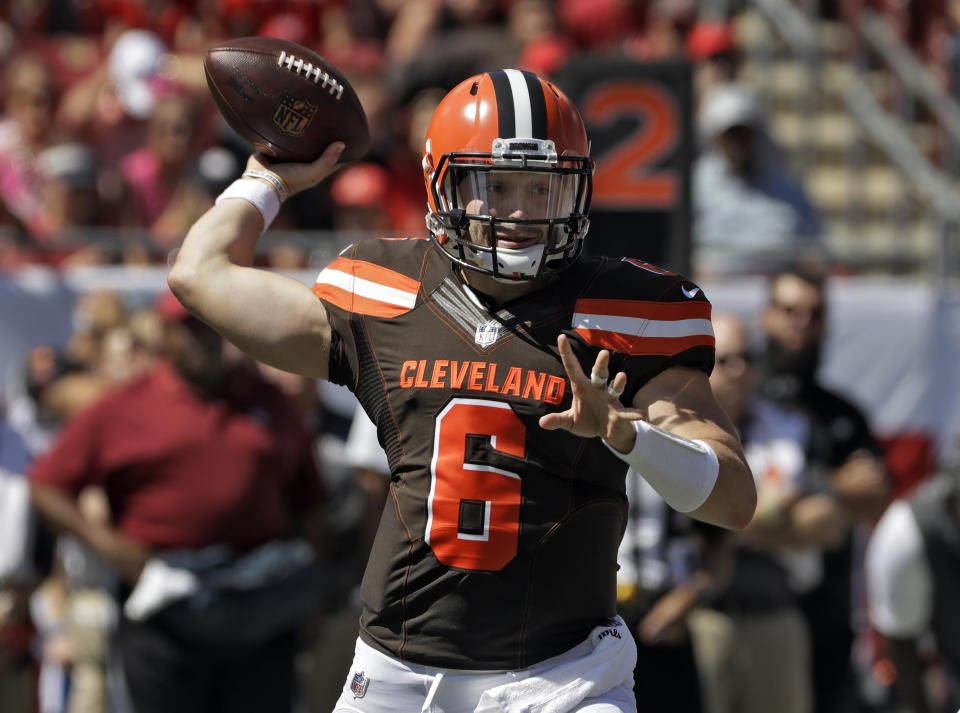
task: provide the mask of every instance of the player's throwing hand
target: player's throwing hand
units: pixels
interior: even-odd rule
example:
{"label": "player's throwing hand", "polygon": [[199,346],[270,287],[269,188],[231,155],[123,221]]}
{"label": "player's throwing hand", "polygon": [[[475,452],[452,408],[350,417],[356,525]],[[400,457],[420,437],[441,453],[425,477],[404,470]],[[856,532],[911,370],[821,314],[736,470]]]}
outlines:
{"label": "player's throwing hand", "polygon": [[568,337],[561,334],[557,342],[559,353],[571,386],[573,400],[570,407],[565,411],[543,415],[539,421],[541,427],[550,430],[563,429],[581,437],[601,437],[622,452],[630,451],[636,434],[631,421],[644,419],[645,415],[640,410],[624,408],[619,398],[625,388],[627,375],[619,371],[608,384],[610,352],[602,349],[596,358],[589,377],[585,374],[571,348]]}
{"label": "player's throwing hand", "polygon": [[[337,162],[346,146],[341,142],[332,142],[317,159],[311,162],[300,163],[296,162],[273,162],[267,157],[262,154],[252,154],[248,160],[246,168],[247,172],[254,172],[269,173],[279,179],[284,191],[283,199],[287,198],[316,185],[333,173],[337,166]],[[255,173],[251,176],[265,178]]]}

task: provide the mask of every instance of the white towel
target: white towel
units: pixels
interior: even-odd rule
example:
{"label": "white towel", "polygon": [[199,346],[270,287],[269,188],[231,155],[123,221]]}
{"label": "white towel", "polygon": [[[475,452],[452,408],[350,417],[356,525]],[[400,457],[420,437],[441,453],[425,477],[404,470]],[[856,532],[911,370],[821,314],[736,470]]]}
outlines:
{"label": "white towel", "polygon": [[195,574],[185,569],[172,567],[161,559],[155,557],[148,560],[134,588],[123,607],[125,615],[131,620],[142,621],[174,602],[188,597],[200,590],[200,580]]}
{"label": "white towel", "polygon": [[586,698],[598,696],[627,681],[631,681],[637,658],[636,646],[624,621],[618,616],[591,630],[589,640],[594,648],[582,656],[552,664],[536,666],[531,676],[495,687],[483,693],[474,713],[567,713]]}
{"label": "white towel", "polygon": [[0,467],[0,584],[27,581],[31,578],[32,572],[31,560],[33,513],[30,499],[28,482],[26,477],[10,472]]}

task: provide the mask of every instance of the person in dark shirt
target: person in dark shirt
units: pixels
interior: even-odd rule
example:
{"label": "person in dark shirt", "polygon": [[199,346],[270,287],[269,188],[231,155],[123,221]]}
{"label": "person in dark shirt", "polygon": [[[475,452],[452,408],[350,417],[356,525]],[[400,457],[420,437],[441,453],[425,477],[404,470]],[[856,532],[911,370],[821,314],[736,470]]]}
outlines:
{"label": "person in dark shirt", "polygon": [[858,525],[875,523],[889,500],[890,489],[889,477],[865,416],[849,399],[823,385],[817,377],[827,328],[827,301],[823,278],[816,273],[798,269],[781,271],[770,279],[768,302],[761,317],[767,344],[762,365],[761,394],[775,403],[803,414],[809,427],[808,445],[805,453],[811,492],[828,495],[843,507],[849,527],[840,544],[823,552],[821,584],[802,595],[801,603],[811,630],[815,709],[820,713],[849,711],[857,696],[851,658],[854,635],[852,620],[852,586],[856,571],[854,559],[853,534]]}
{"label": "person in dark shirt", "polygon": [[960,597],[960,463],[955,463],[923,483],[909,494],[891,503],[872,533],[865,554],[869,622],[881,636],[880,653],[893,665],[895,672],[890,692],[893,701],[912,713],[952,713],[960,708],[960,613],[956,605]]}

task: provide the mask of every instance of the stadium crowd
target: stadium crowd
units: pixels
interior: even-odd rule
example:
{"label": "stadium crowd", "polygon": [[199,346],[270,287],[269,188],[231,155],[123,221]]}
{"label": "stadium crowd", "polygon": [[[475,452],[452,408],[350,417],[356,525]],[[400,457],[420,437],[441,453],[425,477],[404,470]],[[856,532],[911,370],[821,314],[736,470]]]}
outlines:
{"label": "stadium crowd", "polygon": [[[630,520],[621,550],[618,599],[642,651],[636,674],[639,711],[844,713],[957,709],[960,667],[923,637],[923,625],[906,626],[888,606],[872,625],[898,645],[896,662],[877,649],[878,668],[864,672],[854,666],[853,598],[863,582],[863,543],[894,495],[869,423],[854,405],[824,390],[815,379],[828,322],[819,217],[779,155],[758,96],[738,78],[739,48],[728,4],[672,0],[372,0],[46,1],[0,7],[0,272],[32,265],[166,265],[189,227],[240,172],[250,149],[226,126],[209,97],[201,65],[204,48],[233,37],[257,34],[287,38],[315,49],[346,74],[367,111],[374,143],[366,159],[284,204],[274,230],[330,229],[344,236],[423,234],[425,199],[419,165],[426,122],[444,93],[467,75],[513,65],[548,77],[581,52],[615,53],[642,61],[677,60],[692,64],[698,150],[693,169],[693,269],[696,276],[754,271],[771,276],[761,340],[750,340],[733,317],[716,313],[717,363],[710,383],[744,439],[761,498],[756,518],[742,534],[719,532],[671,512],[632,474]],[[299,578],[297,590],[317,593],[310,607],[273,580],[265,588],[297,622],[282,643],[289,669],[266,651],[276,670],[226,655],[217,661],[234,696],[267,684],[289,687],[292,711],[327,713],[338,696],[350,662],[357,623],[357,589],[389,477],[352,395],[262,366],[208,337],[166,294],[131,305],[120,292],[100,288],[80,296],[72,310],[73,335],[66,347],[39,346],[23,354],[14,387],[0,397],[0,710],[4,713],[132,713],[123,682],[135,666],[137,648],[158,645],[119,625],[164,608],[130,575],[152,562],[157,577],[201,564],[157,559],[111,540],[95,553],[70,532],[89,527],[106,540],[131,503],[134,486],[105,477],[109,466],[81,450],[98,423],[129,417],[148,382],[166,399],[182,380],[209,385],[208,353],[216,352],[216,379],[233,373],[228,400],[253,434],[273,408],[309,436],[306,464],[288,463],[290,513],[249,507],[275,496],[251,473],[249,488],[203,510],[168,504],[184,522],[181,537],[151,532],[158,546],[199,548],[227,543],[247,552],[295,535],[302,549],[272,550],[267,564]],[[308,248],[292,243],[271,243],[260,264],[283,269],[313,268]],[[863,695],[863,674],[893,689],[898,661],[912,689],[868,702]],[[178,402],[161,406],[174,411],[195,437],[212,416]],[[276,639],[238,642],[209,624],[217,646],[276,647]],[[71,494],[70,520],[49,489],[55,485]],[[200,596],[195,588],[167,595],[178,601]],[[271,634],[291,622],[262,621]],[[934,624],[953,626],[956,618],[943,614]],[[937,530],[932,506],[922,522]],[[956,507],[942,527],[958,527]],[[786,256],[797,271],[779,272]]]}

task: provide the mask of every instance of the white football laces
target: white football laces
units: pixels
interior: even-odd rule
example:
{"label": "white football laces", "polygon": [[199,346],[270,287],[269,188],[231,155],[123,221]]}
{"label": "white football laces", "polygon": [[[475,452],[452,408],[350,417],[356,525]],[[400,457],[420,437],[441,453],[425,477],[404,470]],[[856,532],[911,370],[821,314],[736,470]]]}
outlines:
{"label": "white football laces", "polygon": [[282,50],[278,60],[278,66],[282,67],[299,75],[303,71],[306,78],[326,89],[339,100],[343,94],[344,86],[322,68],[293,55]]}

